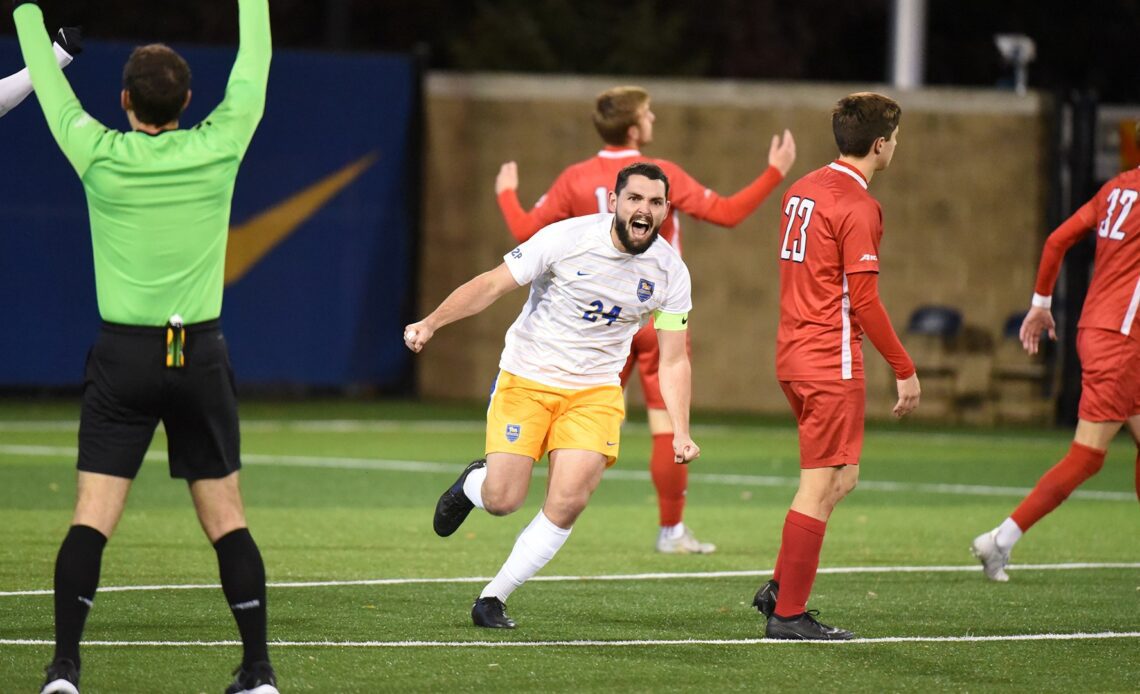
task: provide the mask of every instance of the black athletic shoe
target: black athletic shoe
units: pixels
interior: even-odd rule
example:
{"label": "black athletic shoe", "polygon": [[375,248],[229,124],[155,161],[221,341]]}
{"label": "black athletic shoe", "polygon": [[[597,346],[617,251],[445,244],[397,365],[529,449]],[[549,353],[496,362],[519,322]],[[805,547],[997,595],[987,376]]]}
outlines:
{"label": "black athletic shoe", "polygon": [[756,593],[752,605],[767,618],[771,618],[777,603],[779,588],[779,584],[774,580],[768,580]]}
{"label": "black athletic shoe", "polygon": [[234,672],[237,679],[225,690],[225,694],[280,694],[276,686],[276,677],[273,669],[268,661],[258,661],[247,667],[239,666]]}
{"label": "black athletic shoe", "polygon": [[463,493],[463,485],[468,475],[474,470],[485,467],[486,462],[483,458],[472,462],[465,468],[456,481],[441,496],[438,500],[433,520],[434,531],[441,537],[446,537],[454,533],[464,521],[474,506],[473,502]]}
{"label": "black athletic shoe", "polygon": [[516,627],[516,623],[505,613],[505,604],[495,597],[483,597],[476,600],[473,605],[471,614],[474,624],[479,627],[512,629]]}
{"label": "black athletic shoe", "polygon": [[800,614],[796,617],[786,618],[773,614],[767,623],[765,637],[770,639],[789,640],[848,640],[854,637],[853,632],[823,624],[815,619],[818,611],[812,610]]}
{"label": "black athletic shoe", "polygon": [[78,668],[74,662],[68,659],[59,659],[54,661],[45,668],[46,677],[45,682],[41,690],[41,694],[78,694],[79,673]]}

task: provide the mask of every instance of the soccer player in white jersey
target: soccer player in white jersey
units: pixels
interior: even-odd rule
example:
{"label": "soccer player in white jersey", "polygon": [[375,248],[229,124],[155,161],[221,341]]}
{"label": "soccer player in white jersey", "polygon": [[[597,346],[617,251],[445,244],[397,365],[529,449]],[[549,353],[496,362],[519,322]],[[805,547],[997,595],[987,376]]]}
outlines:
{"label": "soccer player in white jersey", "polygon": [[[32,93],[33,87],[29,73],[26,68],[0,80],[0,117],[4,116],[24,100]],[[53,44],[53,48],[56,60],[60,67],[65,67],[71,63],[74,57],[82,53],[81,35],[79,29],[74,27],[65,27],[58,30]]]}
{"label": "soccer player in white jersey", "polygon": [[688,463],[701,452],[689,435],[690,371],[685,335],[691,303],[689,272],[677,252],[666,243],[655,243],[668,210],[668,178],[656,164],[642,162],[623,168],[610,195],[613,214],[593,214],[552,224],[504,256],[504,263],[457,288],[426,318],[405,328],[404,340],[408,348],[418,353],[440,327],[483,310],[507,292],[529,283],[531,291],[518,318],[509,329],[488,411],[485,458],[471,463],[438,501],[434,519],[435,533],[445,537],[454,533],[474,506],[498,516],[512,513],[524,503],[535,462],[549,452],[549,482],[543,507],[517,539],[507,561],[472,606],[472,621],[479,627],[515,628],[504,608],[509,595],[548,563],[563,545],[606,469],[617,460],[624,407],[619,377],[635,333],[652,316],[660,345],[660,383],[672,424],[675,463]]}

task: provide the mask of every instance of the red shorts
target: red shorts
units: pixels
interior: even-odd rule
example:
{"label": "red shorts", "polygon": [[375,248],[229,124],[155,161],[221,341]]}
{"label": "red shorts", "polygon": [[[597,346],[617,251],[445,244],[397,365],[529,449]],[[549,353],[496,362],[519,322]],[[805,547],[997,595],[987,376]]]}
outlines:
{"label": "red shorts", "polygon": [[[631,344],[630,354],[620,376],[622,386],[625,387],[636,362],[640,375],[643,395],[647,409],[665,409],[665,404],[661,394],[658,374],[660,356],[658,338],[652,320],[651,320],[636,333]],[[686,347],[691,358],[691,341],[688,331],[686,331]]]}
{"label": "red shorts", "polygon": [[790,405],[798,423],[801,469],[809,469],[859,464],[863,440],[865,401],[865,382],[860,379],[823,381],[780,381],[780,385]]}
{"label": "red shorts", "polygon": [[1078,412],[1079,419],[1091,422],[1123,422],[1133,415],[1140,413],[1140,336],[1123,334],[1113,330],[1093,328],[1080,328],[1077,335],[1077,347],[1082,369],[1082,390]]}

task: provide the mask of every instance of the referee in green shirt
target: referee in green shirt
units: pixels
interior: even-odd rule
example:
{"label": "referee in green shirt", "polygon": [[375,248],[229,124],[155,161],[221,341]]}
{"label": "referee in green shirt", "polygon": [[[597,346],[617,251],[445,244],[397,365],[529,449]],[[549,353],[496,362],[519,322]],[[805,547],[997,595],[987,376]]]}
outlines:
{"label": "referee in green shirt", "polygon": [[183,131],[178,122],[191,96],[189,67],[180,55],[161,43],[135,48],[124,68],[121,101],[132,132],[112,130],[86,114],[60,70],[35,0],[14,0],[14,18],[24,59],[52,135],[82,181],[88,202],[101,330],[87,360],[79,438],[77,502],[72,525],[58,553],[54,578],[56,650],[41,694],[79,692],[79,640],[97,588],[103,549],[121,516],[130,487],[160,420],[167,431],[170,476],[187,480],[200,523],[216,551],[223,591],[238,625],[245,652],[228,693],[277,694],[275,676],[267,654],[265,572],[259,550],[247,528],[239,488],[239,426],[233,376],[220,324],[225,254],[232,198],[237,170],[264,110],[271,48],[268,0],[239,0],[240,46],[222,103],[199,124]]}

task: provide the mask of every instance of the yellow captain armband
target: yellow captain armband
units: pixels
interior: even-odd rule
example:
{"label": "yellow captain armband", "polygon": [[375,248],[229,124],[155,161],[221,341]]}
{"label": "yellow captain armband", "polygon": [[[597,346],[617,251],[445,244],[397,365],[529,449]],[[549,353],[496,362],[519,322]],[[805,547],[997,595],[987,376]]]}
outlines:
{"label": "yellow captain armband", "polygon": [[659,330],[680,331],[687,330],[688,314],[668,313],[660,310],[654,312],[654,327]]}

